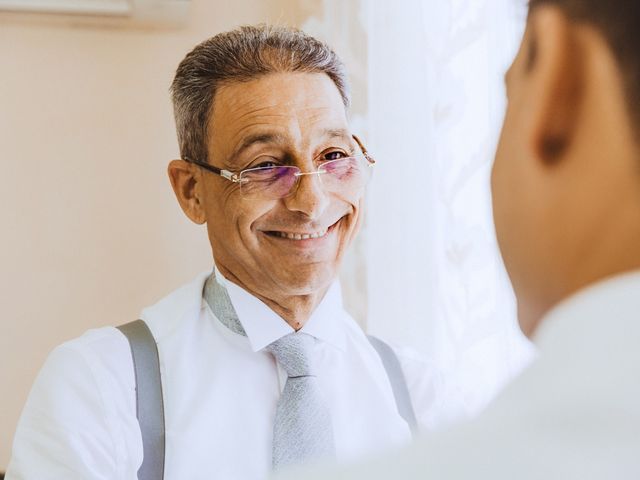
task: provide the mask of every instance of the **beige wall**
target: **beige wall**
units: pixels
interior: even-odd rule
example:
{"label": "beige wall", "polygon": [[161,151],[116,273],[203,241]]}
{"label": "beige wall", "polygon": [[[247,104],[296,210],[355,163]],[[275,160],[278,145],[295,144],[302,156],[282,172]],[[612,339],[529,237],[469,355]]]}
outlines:
{"label": "beige wall", "polygon": [[210,254],[204,230],[189,223],[178,209],[165,174],[166,161],[178,155],[167,89],[178,62],[190,48],[205,37],[243,23],[270,22],[299,24],[316,4],[312,1],[280,0],[193,0],[189,24],[178,30],[155,30],[74,27],[38,18],[27,20],[0,15],[0,291],[2,308],[0,342],[0,384],[2,389],[0,415],[0,470],[6,468],[17,419],[35,376],[50,349],[94,326],[122,323],[136,318],[139,310],[210,265]]}

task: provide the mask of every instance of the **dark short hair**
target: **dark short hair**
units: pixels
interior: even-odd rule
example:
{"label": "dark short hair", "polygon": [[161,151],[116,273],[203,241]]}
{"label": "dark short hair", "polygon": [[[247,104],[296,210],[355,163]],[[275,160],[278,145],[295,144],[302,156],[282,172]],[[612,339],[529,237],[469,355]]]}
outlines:
{"label": "dark short hair", "polygon": [[630,113],[636,124],[640,126],[640,0],[529,0],[530,11],[541,5],[556,5],[563,10],[570,19],[591,24],[600,31],[611,49],[620,67],[624,80],[624,86]]}
{"label": "dark short hair", "polygon": [[215,94],[221,85],[238,82],[245,82],[271,73],[286,72],[325,73],[334,82],[340,93],[344,104],[347,108],[350,100],[344,64],[328,45],[297,29],[264,25],[243,26],[228,32],[218,34],[196,46],[182,61],[178,67],[170,89],[181,157],[206,162],[208,155],[207,141],[210,131],[210,118]]}

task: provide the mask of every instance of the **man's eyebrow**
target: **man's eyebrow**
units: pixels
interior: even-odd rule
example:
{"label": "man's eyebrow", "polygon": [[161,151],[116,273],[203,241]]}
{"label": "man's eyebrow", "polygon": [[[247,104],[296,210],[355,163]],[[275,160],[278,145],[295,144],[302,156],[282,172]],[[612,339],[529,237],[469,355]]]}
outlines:
{"label": "man's eyebrow", "polygon": [[246,150],[252,146],[256,144],[281,143],[285,142],[285,138],[282,134],[264,132],[266,133],[258,133],[250,135],[244,139],[236,149],[232,153],[231,158],[232,160],[237,158]]}
{"label": "man's eyebrow", "polygon": [[340,128],[335,129],[327,129],[323,130],[321,134],[322,138],[328,138],[330,139],[337,138],[345,140],[349,142],[352,140],[352,136],[350,132],[346,129]]}

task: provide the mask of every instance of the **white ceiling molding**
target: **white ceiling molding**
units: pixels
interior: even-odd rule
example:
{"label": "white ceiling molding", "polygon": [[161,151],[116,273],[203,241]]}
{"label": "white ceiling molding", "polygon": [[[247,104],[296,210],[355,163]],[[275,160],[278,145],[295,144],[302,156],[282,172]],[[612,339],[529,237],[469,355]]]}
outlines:
{"label": "white ceiling molding", "polygon": [[74,24],[87,24],[94,25],[164,27],[169,26],[180,26],[187,22],[190,0],[0,0],[0,19],[9,19],[16,18],[23,20],[31,18],[38,21],[65,22],[69,21]]}
{"label": "white ceiling molding", "polygon": [[16,11],[21,12],[56,13],[86,14],[95,15],[131,15],[133,12],[133,4],[128,0],[0,0],[0,10]]}

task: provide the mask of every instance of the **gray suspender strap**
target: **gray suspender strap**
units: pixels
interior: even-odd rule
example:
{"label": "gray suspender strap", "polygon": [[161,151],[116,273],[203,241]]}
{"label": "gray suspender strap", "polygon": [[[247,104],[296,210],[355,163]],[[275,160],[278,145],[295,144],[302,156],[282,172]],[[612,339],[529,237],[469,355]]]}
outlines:
{"label": "gray suspender strap", "polygon": [[136,412],[142,435],[143,451],[143,460],[137,474],[139,480],[162,480],[164,476],[165,446],[165,432],[163,399],[159,360],[156,341],[145,322],[140,319],[117,327],[126,337],[130,344],[134,367],[136,387]]}
{"label": "gray suspender strap", "polygon": [[417,423],[408,388],[404,374],[400,363],[394,351],[388,344],[374,336],[368,335],[368,338],[371,344],[376,350],[381,359],[391,384],[399,414],[408,424],[414,434],[417,432]]}

